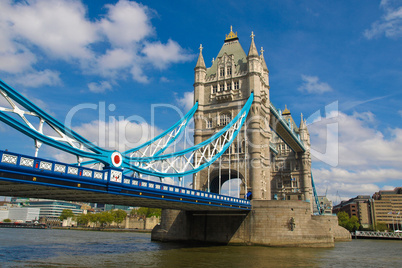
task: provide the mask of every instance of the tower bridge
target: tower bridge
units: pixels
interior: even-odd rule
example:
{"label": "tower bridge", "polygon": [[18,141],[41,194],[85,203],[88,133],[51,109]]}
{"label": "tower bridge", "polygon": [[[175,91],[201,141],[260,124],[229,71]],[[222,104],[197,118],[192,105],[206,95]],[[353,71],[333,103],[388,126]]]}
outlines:
{"label": "tower bridge", "polygon": [[[248,53],[244,52],[236,33],[231,30],[211,67],[207,68],[204,61],[201,46],[195,69],[194,96],[194,107],[172,127],[144,144],[123,152],[107,150],[99,147],[65,126],[31,102],[0,79],[0,95],[3,99],[0,109],[0,120],[35,141],[34,156],[14,152],[0,151],[0,195],[26,197],[33,197],[163,208],[161,225],[153,230],[152,239],[164,241],[191,240],[209,242],[293,246],[333,246],[334,237],[349,237],[338,227],[336,217],[312,215],[313,196],[311,172],[310,139],[306,124],[302,117],[297,127],[289,110],[279,111],[270,101],[269,73],[262,49],[259,54],[256,48],[253,32]],[[77,163],[67,164],[37,157],[43,143],[77,157]],[[177,150],[174,145],[185,130],[191,118],[194,118],[194,146]],[[193,176],[192,189],[173,184],[164,183],[164,178],[176,178],[180,181],[186,176]],[[234,179],[239,181],[236,197],[222,194],[222,185]]]}

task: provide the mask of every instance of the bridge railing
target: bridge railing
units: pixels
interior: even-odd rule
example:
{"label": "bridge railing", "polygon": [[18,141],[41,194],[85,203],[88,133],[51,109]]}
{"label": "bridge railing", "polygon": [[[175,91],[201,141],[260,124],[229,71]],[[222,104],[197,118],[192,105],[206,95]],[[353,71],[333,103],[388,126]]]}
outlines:
{"label": "bridge railing", "polygon": [[208,201],[215,204],[219,203],[224,206],[239,206],[249,208],[251,207],[250,201],[245,199],[211,193],[159,182],[146,180],[127,176],[123,176],[121,182],[110,181],[110,169],[100,170],[96,170],[79,166],[38,158],[0,150],[0,166],[9,170],[14,170],[22,174],[31,174],[33,177],[42,175],[51,176],[55,178],[72,178],[76,182],[89,182],[116,187],[118,188],[142,190],[147,191],[151,191],[155,193],[180,195],[186,197]]}
{"label": "bridge railing", "polygon": [[402,233],[400,232],[386,232],[368,231],[355,231],[355,232],[351,234],[355,237],[363,237],[382,238],[397,238],[402,239]]}
{"label": "bridge railing", "polygon": [[40,158],[23,155],[10,152],[6,151],[0,151],[1,163],[10,164],[22,169],[26,169],[35,170],[39,172],[50,172],[70,176],[76,176],[88,179],[107,180],[107,172],[102,170],[95,170],[75,165],[72,165]]}

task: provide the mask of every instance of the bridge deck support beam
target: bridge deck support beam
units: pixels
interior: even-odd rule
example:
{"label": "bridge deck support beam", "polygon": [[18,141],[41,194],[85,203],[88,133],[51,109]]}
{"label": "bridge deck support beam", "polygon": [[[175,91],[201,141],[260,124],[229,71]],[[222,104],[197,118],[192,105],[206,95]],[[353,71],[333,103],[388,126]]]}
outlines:
{"label": "bridge deck support beam", "polygon": [[249,245],[279,246],[304,247],[333,247],[335,240],[340,233],[347,237],[338,227],[336,216],[326,216],[322,219],[311,215],[309,202],[291,201],[263,200],[252,200],[253,209],[249,212],[239,212],[230,214],[216,213],[164,210],[161,224],[154,229],[152,233],[152,240],[161,241],[188,241],[208,243]]}

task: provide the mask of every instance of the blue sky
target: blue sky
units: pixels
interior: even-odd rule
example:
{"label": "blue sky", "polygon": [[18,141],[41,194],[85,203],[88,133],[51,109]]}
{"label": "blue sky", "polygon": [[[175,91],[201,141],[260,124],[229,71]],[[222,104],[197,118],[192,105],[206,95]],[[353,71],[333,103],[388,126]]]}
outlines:
{"label": "blue sky", "polygon": [[[72,115],[72,127],[84,136],[103,145],[123,150],[144,141],[154,133],[159,133],[176,122],[191,105],[195,64],[200,44],[204,46],[203,55],[208,68],[218,53],[232,24],[245,51],[249,49],[251,30],[255,35],[255,42],[258,48],[262,47],[270,73],[270,98],[274,105],[283,109],[286,103],[298,123],[301,113],[307,118],[312,141],[314,177],[319,195],[326,193],[333,201],[401,186],[402,110],[402,1],[169,1],[109,1],[37,0],[15,1],[0,1],[0,78],[62,122],[66,122],[67,115]],[[33,154],[33,142],[1,123],[0,128],[1,148],[28,154]],[[52,156],[60,160],[68,160],[51,148],[43,147],[40,156]],[[113,129],[124,129],[124,139],[111,133]],[[96,105],[97,109],[76,109],[90,104]],[[105,106],[105,115],[100,117],[99,110]],[[100,141],[100,131],[106,136],[106,141]],[[106,122],[106,130],[99,127]]]}

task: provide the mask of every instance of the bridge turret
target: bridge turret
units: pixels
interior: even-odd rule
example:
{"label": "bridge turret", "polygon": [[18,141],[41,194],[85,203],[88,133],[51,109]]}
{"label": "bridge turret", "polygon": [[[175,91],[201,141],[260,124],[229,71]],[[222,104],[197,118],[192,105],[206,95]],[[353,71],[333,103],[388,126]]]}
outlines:
{"label": "bridge turret", "polygon": [[262,67],[262,71],[263,75],[262,76],[264,81],[268,86],[269,88],[269,71],[265,60],[263,55],[264,51],[263,47],[261,47],[260,56],[261,63]]}
{"label": "bridge turret", "polygon": [[313,198],[311,178],[311,165],[310,142],[310,137],[305,120],[304,121],[303,116],[301,113],[301,120],[299,128],[299,133],[300,137],[306,148],[306,151],[301,155],[302,179],[302,191],[304,195],[305,200],[310,202],[311,211],[313,211],[312,206],[313,208]]}
{"label": "bridge turret", "polygon": [[194,104],[197,100],[200,104],[204,105],[204,86],[206,75],[206,70],[207,70],[204,59],[202,53],[202,49],[203,49],[202,45],[200,45],[199,50],[200,50],[198,58],[197,63],[194,69],[195,73],[194,86]]}
{"label": "bridge turret", "polygon": [[[194,124],[195,128],[194,133],[194,144],[198,144],[202,142],[202,134],[204,114],[202,107],[206,103],[205,94],[205,89],[206,73],[207,69],[205,63],[202,53],[202,43],[199,48],[200,52],[198,58],[197,63],[194,69],[195,74],[194,83],[194,105],[198,101],[200,107],[195,114],[194,119]],[[199,185],[195,185],[198,183],[194,183],[194,188],[199,187]]]}
{"label": "bridge turret", "polygon": [[250,172],[250,180],[253,199],[271,199],[271,183],[270,160],[270,155],[269,146],[271,134],[268,124],[270,115],[269,112],[269,87],[263,76],[264,70],[261,58],[258,53],[254,40],[255,35],[252,31],[251,38],[251,43],[247,57],[248,77],[249,90],[254,92],[254,102],[250,111],[248,122],[248,133],[249,141],[248,146],[251,165]]}
{"label": "bridge turret", "polygon": [[260,94],[260,85],[261,65],[260,57],[259,57],[254,40],[255,35],[252,31],[251,38],[251,42],[249,50],[247,57],[247,61],[249,80],[249,90],[253,90],[256,97],[261,95]]}
{"label": "bridge turret", "polygon": [[307,127],[306,122],[303,118],[303,114],[301,114],[301,119],[299,127],[299,132],[300,138],[303,142],[305,146],[309,149],[310,147],[310,136]]}

